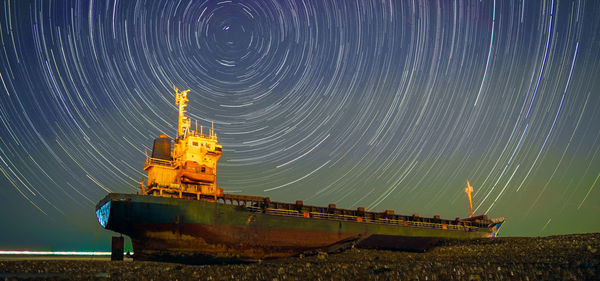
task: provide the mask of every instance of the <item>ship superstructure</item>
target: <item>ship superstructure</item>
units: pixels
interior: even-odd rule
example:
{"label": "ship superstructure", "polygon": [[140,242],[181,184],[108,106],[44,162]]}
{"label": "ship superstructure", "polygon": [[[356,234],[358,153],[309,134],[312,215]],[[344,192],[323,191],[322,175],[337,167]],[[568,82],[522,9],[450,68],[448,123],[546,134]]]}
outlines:
{"label": "ship superstructure", "polygon": [[[485,215],[473,216],[463,219],[443,219],[436,215],[430,218],[416,215],[400,215],[391,210],[380,212],[370,212],[361,207],[350,209],[337,208],[335,204],[324,206],[305,205],[301,200],[291,203],[271,201],[269,197],[229,194],[224,193],[222,188],[217,187],[217,162],[222,154],[222,148],[212,125],[207,135],[197,125],[192,130],[191,121],[186,114],[189,90],[180,91],[175,87],[175,98],[179,113],[177,134],[171,145],[171,139],[163,133],[155,140],[151,154],[147,158],[143,169],[148,173],[147,182],[141,181],[139,194],[110,193],[96,205],[96,215],[102,227],[130,236],[135,254],[133,259],[178,261],[197,263],[232,261],[253,261],[291,256],[306,252],[325,251],[334,251],[351,246],[370,248],[423,251],[433,246],[441,239],[463,239],[495,237],[504,221],[504,218],[490,219]],[[470,203],[472,189],[466,188]]]}
{"label": "ship superstructure", "polygon": [[156,140],[155,138],[151,156],[147,157],[144,168],[148,175],[146,186],[142,181],[140,185],[142,194],[158,196],[169,197],[216,200],[218,196],[223,195],[223,189],[217,187],[217,162],[222,153],[222,148],[212,126],[208,134],[204,134],[202,125],[199,130],[196,122],[195,131],[191,127],[191,121],[185,111],[189,101],[188,95],[189,90],[181,91],[175,87],[176,104],[178,108],[178,129],[171,152],[171,139],[163,133]]}

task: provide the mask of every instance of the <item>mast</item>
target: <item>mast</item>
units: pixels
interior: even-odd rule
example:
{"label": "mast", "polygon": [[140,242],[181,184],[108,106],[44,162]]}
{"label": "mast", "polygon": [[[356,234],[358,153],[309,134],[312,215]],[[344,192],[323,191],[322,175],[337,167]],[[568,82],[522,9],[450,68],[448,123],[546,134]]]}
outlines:
{"label": "mast", "polygon": [[185,115],[186,111],[185,109],[189,101],[187,94],[190,90],[189,89],[184,91],[179,92],[179,89],[176,87],[174,87],[176,95],[175,96],[176,100],[176,104],[179,108],[178,127],[178,132],[177,137],[185,135],[189,130],[190,126],[190,122],[189,118]]}
{"label": "mast", "polygon": [[471,216],[472,218],[473,216],[472,199],[471,194],[474,190],[472,186],[471,186],[469,181],[467,181],[467,188],[465,188],[465,192],[468,196],[469,203]]}

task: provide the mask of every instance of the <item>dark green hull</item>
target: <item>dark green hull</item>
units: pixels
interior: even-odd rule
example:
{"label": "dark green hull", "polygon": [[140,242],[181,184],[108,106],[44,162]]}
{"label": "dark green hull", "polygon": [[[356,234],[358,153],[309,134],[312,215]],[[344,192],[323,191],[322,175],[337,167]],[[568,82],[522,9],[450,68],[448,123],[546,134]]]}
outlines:
{"label": "dark green hull", "polygon": [[186,199],[111,193],[98,203],[96,212],[101,225],[106,228],[129,236],[132,241],[136,259],[183,260],[202,263],[213,261],[250,261],[291,256],[305,252],[332,251],[353,245],[360,247],[407,250],[423,250],[432,246],[440,239],[469,239],[495,236],[503,221],[483,221],[447,220],[400,216],[381,213],[358,213],[354,211],[253,200],[243,200],[239,197],[225,196],[216,202]]}

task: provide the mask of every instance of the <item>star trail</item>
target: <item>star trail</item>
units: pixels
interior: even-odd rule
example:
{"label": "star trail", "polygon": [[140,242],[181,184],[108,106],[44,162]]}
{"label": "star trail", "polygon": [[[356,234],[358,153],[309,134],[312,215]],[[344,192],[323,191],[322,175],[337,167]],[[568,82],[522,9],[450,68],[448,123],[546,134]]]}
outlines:
{"label": "star trail", "polygon": [[507,219],[501,235],[543,235],[600,231],[600,53],[600,2],[579,0],[513,1],[390,1],[285,0],[165,1],[119,0],[93,1],[3,0],[0,8],[0,185],[2,193],[1,219],[7,227],[0,231],[0,248],[86,249],[107,247],[107,232],[100,229],[94,214],[95,203],[108,192],[137,192],[146,152],[159,134],[175,135],[177,119],[173,88],[190,89],[189,116],[203,126],[214,126],[224,150],[219,164],[218,185],[227,192],[266,196],[276,201],[301,201],[315,205],[334,203],[343,208],[365,207],[376,212],[391,208],[397,213],[450,218],[470,216],[465,190],[467,179],[473,186],[473,212]]}

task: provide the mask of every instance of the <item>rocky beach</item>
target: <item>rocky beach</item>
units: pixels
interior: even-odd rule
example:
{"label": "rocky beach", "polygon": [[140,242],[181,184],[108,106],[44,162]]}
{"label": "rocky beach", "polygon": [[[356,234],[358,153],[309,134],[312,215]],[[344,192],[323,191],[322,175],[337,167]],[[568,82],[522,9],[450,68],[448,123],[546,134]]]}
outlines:
{"label": "rocky beach", "polygon": [[442,241],[438,246],[424,253],[417,253],[381,250],[351,248],[339,253],[321,253],[284,259],[245,264],[203,265],[191,265],[168,263],[133,261],[113,261],[81,258],[77,260],[61,259],[25,259],[17,260],[0,257],[0,280],[196,280],[398,280],[600,280],[600,233],[538,237],[504,237],[488,239]]}

